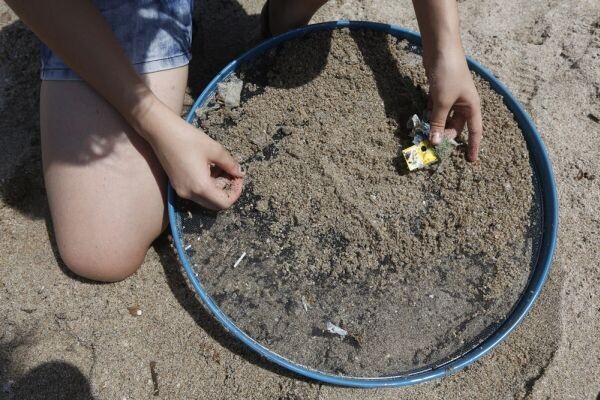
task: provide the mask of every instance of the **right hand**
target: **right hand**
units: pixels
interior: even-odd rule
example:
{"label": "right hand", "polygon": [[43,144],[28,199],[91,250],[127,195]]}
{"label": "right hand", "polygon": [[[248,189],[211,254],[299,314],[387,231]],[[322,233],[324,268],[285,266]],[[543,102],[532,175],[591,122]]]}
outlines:
{"label": "right hand", "polygon": [[240,166],[224,147],[204,133],[186,122],[160,102],[156,100],[154,105],[149,107],[139,125],[143,131],[143,135],[153,147],[154,151],[166,172],[175,191],[180,197],[191,200],[209,209],[216,210],[228,208],[235,203],[241,194],[244,174]]}
{"label": "right hand", "polygon": [[[483,130],[480,100],[470,72],[468,68],[462,47],[457,45],[446,49],[433,55],[428,54],[423,58],[430,86],[430,94],[428,108],[431,112],[430,120],[431,130],[429,140],[435,145],[441,143],[443,136],[453,138],[460,134],[466,124],[469,132],[467,154],[467,159],[475,162],[478,158],[479,148]],[[452,117],[448,118],[451,111],[455,112]]]}

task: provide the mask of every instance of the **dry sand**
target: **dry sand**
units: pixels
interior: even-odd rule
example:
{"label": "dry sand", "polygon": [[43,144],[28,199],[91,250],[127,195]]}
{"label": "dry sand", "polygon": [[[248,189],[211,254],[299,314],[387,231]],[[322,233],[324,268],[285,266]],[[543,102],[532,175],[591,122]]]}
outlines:
{"label": "dry sand", "polygon": [[[159,398],[254,399],[515,399],[596,399],[600,388],[599,302],[600,215],[600,123],[600,4],[596,1],[529,1],[476,0],[459,2],[465,51],[493,71],[522,102],[537,123],[554,164],[561,207],[559,241],[553,269],[542,295],[525,321],[506,341],[481,360],[454,376],[408,388],[366,391],[321,385],[295,377],[259,359],[230,338],[203,310],[188,287],[165,236],[156,242],[140,272],[123,282],[106,286],[83,282],[71,276],[57,260],[49,226],[39,162],[37,43],[2,2],[0,6],[0,234],[3,246],[0,252],[0,398],[45,398],[146,399],[154,394],[150,362],[155,361]],[[199,27],[195,42],[195,59],[191,66],[190,92],[193,96],[224,62],[252,43],[247,39],[255,34],[261,1],[208,0],[198,2],[196,10]],[[314,19],[320,21],[341,18],[364,19],[394,23],[417,29],[409,1],[381,0],[375,1],[339,0],[324,7]],[[143,313],[132,317],[127,308],[137,305]]]}
{"label": "dry sand", "polygon": [[[410,174],[398,149],[412,145],[405,121],[425,109],[427,80],[421,57],[407,43],[382,33],[341,30],[306,35],[239,69],[244,82],[242,107],[233,109],[210,102],[195,122],[243,162],[247,172],[242,196],[233,207],[218,214],[190,211],[189,202],[181,202],[183,241],[188,244],[187,255],[207,291],[221,308],[242,330],[277,353],[307,367],[336,374],[369,377],[405,373],[439,363],[479,344],[504,320],[526,287],[537,248],[541,215],[529,157],[522,131],[500,96],[476,76],[486,134],[480,150],[480,163],[468,163],[461,148],[449,151],[443,162]],[[327,321],[341,325],[349,334],[344,340],[325,331]],[[248,254],[239,268],[231,268],[244,250]],[[231,78],[229,87],[240,80]]]}

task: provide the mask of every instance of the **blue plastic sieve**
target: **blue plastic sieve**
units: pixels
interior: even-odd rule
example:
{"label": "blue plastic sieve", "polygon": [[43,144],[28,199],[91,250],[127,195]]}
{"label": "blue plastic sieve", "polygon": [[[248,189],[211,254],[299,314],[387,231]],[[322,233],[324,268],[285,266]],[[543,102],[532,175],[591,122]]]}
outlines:
{"label": "blue plastic sieve", "polygon": [[[168,210],[171,229],[176,248],[190,282],[204,304],[222,325],[233,335],[266,359],[294,372],[319,381],[339,385],[368,388],[404,386],[426,381],[452,374],[477,360],[496,346],[512,332],[530,310],[541,291],[550,269],[556,242],[558,223],[558,199],[551,164],[540,136],[533,122],[520,104],[507,88],[488,71],[472,59],[467,58],[469,68],[488,81],[492,88],[503,97],[506,105],[513,114],[522,131],[527,143],[535,174],[538,178],[541,195],[542,227],[537,261],[534,266],[529,283],[512,312],[500,326],[481,344],[455,359],[431,369],[397,376],[366,378],[340,376],[318,371],[293,362],[273,352],[250,337],[234,324],[230,318],[224,314],[207,292],[193,270],[189,258],[184,250],[181,231],[181,220],[175,208],[176,194],[169,183],[168,190]],[[342,28],[371,30],[387,33],[400,39],[404,39],[415,45],[421,45],[420,36],[416,33],[397,26],[371,22],[355,21],[336,21],[311,25],[271,38],[245,53],[222,69],[203,91],[193,105],[186,118],[188,124],[194,120],[196,110],[204,104],[216,90],[218,83],[225,80],[241,64],[256,58],[272,48],[284,42],[299,38],[308,33]]]}

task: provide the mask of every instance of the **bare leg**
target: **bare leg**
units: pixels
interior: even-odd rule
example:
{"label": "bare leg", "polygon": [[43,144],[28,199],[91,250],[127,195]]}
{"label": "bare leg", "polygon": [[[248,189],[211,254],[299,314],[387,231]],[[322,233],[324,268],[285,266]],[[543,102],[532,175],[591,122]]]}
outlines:
{"label": "bare leg", "polygon": [[[76,274],[90,279],[102,281],[118,281],[134,273],[140,266],[151,243],[166,228],[165,199],[166,177],[150,146],[136,134],[115,110],[83,82],[59,81],[44,81],[42,85],[40,107],[44,176],[57,244],[64,263]],[[175,112],[180,114],[187,80],[187,66],[179,68],[148,74],[144,78],[153,92]]]}
{"label": "bare leg", "polygon": [[271,33],[275,35],[286,31],[306,25],[321,6],[325,4],[328,0],[270,0],[270,8],[269,13],[270,29]]}

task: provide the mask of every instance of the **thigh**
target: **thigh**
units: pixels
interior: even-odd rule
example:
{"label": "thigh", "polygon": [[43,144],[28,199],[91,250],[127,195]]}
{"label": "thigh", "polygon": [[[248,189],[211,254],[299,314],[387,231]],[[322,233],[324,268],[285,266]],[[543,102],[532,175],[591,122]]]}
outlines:
{"label": "thigh", "polygon": [[[45,184],[57,243],[64,262],[73,271],[85,277],[100,280],[119,280],[133,273],[141,263],[150,244],[166,228],[165,197],[166,177],[150,146],[134,132],[121,116],[86,84],[80,81],[43,81],[40,104],[42,145]],[[152,91],[175,112],[180,114],[187,80],[187,66],[143,75]]]}

